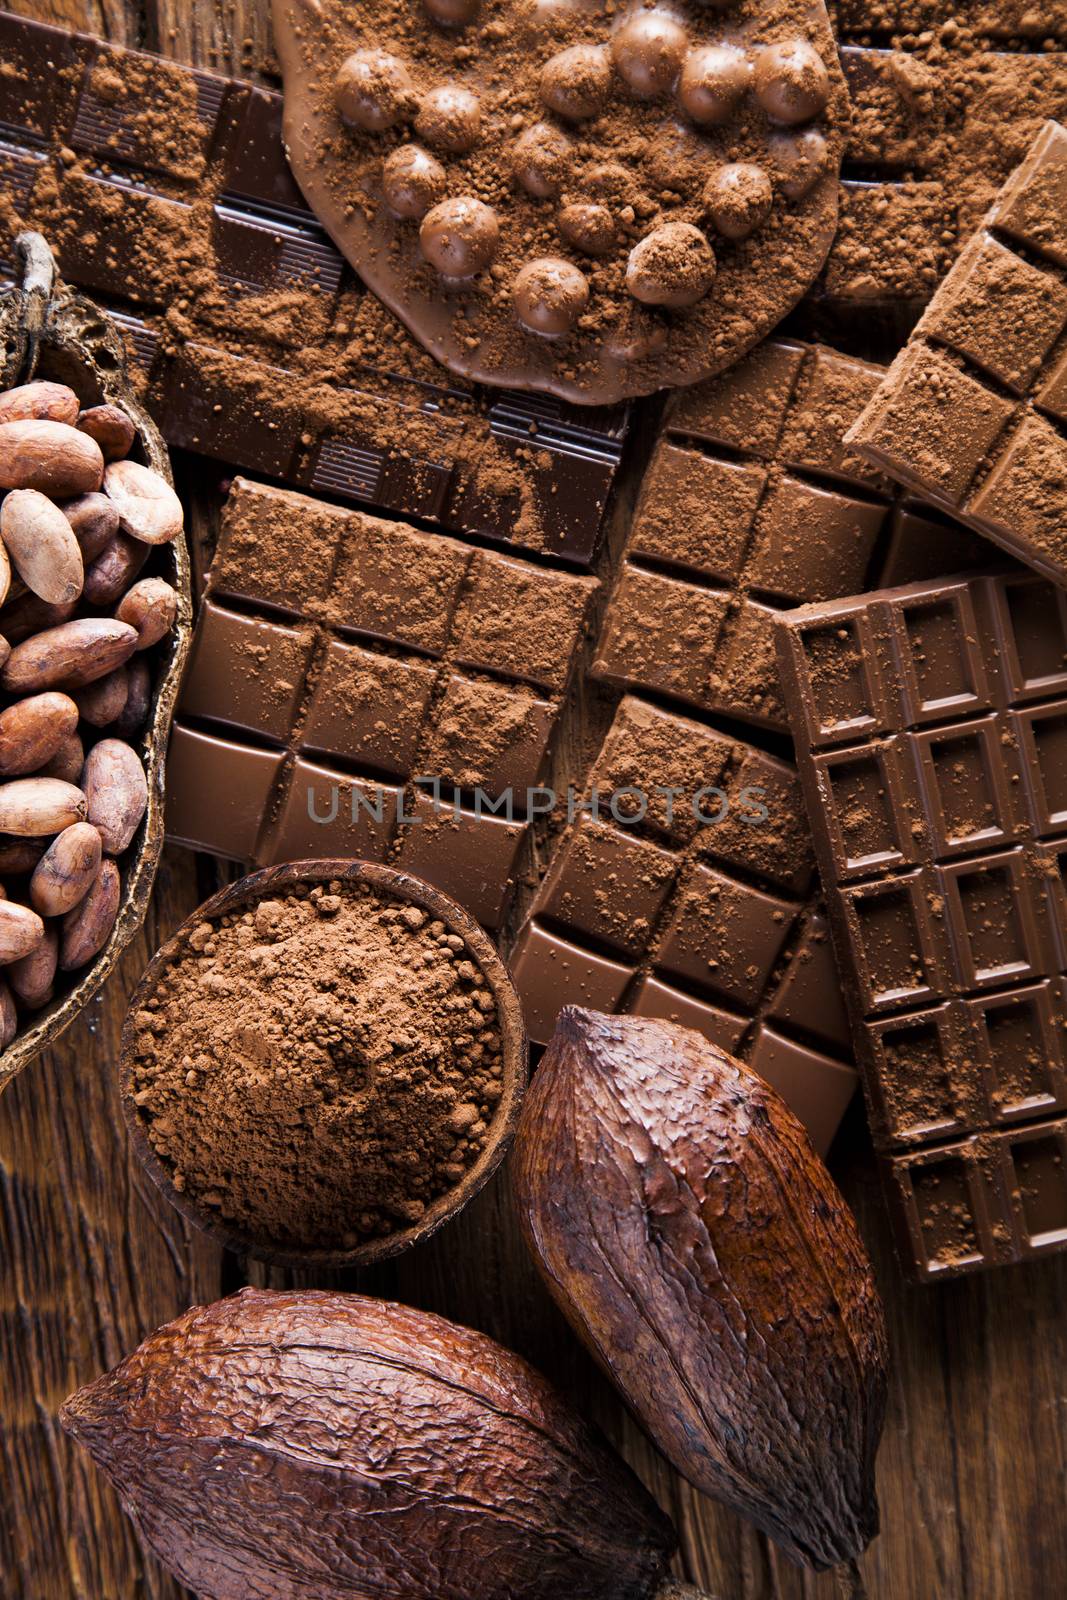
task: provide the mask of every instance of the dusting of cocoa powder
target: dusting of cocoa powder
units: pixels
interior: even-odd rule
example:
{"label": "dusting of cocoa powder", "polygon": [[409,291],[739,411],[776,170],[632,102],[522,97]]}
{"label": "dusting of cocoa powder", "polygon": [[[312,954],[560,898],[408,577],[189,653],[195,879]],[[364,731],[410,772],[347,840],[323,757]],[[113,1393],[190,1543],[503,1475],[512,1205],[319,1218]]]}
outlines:
{"label": "dusting of cocoa powder", "polygon": [[349,1248],[418,1223],[434,1200],[456,1186],[481,1154],[502,1089],[502,1057],[496,1005],[481,969],[462,938],[422,910],[367,888],[332,882],[261,900],[253,910],[194,925],[178,954],[133,1019],[133,1101],[150,1143],[178,1191],[256,1242],[284,1247]]}

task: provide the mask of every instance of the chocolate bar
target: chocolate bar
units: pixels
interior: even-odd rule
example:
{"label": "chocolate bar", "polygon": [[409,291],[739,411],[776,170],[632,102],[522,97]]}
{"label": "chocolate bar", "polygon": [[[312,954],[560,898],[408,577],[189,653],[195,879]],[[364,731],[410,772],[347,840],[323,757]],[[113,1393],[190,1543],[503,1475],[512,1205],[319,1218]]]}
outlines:
{"label": "chocolate bar", "polygon": [[540,782],[596,579],[533,567],[508,556],[283,490],[237,480],[228,499],[170,746],[166,827],[171,840],[243,862],[265,864],[309,857],[352,856],[396,862],[453,895],[490,929],[502,922],[528,826],[529,791]]}
{"label": "chocolate bar", "polygon": [[798,749],[801,778],[866,1091],[873,1137],[884,1154],[902,1258],[921,1278],[932,1279],[1038,1255],[1067,1246],[1067,1171],[1063,1165],[1067,1078],[1064,1069],[1067,945],[1067,595],[1039,576],[1017,569],[996,575],[917,584],[802,608],[777,620],[782,679]]}
{"label": "chocolate bar", "polygon": [[738,739],[632,697],[625,697],[591,769],[576,819],[561,840],[510,958],[532,1039],[546,1042],[565,1003],[664,1018],[695,1028],[729,1052],[741,1055],[782,1092],[825,1153],[856,1085],[826,926],[810,899],[813,865],[795,772],[788,763]]}
{"label": "chocolate bar", "polygon": [[[945,0],[925,4],[887,7],[884,19],[846,7],[840,53],[856,117],[843,169],[840,226],[816,295],[837,309],[895,308],[894,327],[903,333],[924,305],[1045,118],[1067,119],[1067,53],[1049,48],[1050,41],[1067,42],[1065,14],[987,6],[977,18],[967,15],[967,48],[960,48],[957,13]],[[897,20],[920,11],[937,18],[921,27]],[[972,31],[1007,47],[973,49]],[[924,49],[930,26],[940,35],[935,49]]]}
{"label": "chocolate bar", "polygon": [[822,348],[782,340],[767,342],[724,377],[675,393],[668,402],[661,434],[649,466],[594,660],[593,676],[623,688],[665,694],[688,705],[776,731],[787,728],[774,662],[773,619],[780,609],[888,583],[967,568],[988,560],[983,543],[908,496],[842,446],[842,434],[875,392],[885,370]]}
{"label": "chocolate bar", "polygon": [[909,341],[846,439],[863,455],[1054,580],[1067,584],[1067,532],[1064,521],[1064,488],[1067,471],[1067,129],[1050,122],[998,196],[983,225],[945,279]]}
{"label": "chocolate bar", "polygon": [[[281,96],[249,85],[0,12],[0,125],[0,177],[14,218],[46,232],[67,281],[91,294],[119,316],[150,405],[169,444],[301,487],[587,566],[592,560],[627,433],[627,408],[576,408],[543,396],[473,389],[447,376],[357,281],[301,197],[286,163],[281,137]],[[14,262],[0,257],[0,276],[13,274]]]}

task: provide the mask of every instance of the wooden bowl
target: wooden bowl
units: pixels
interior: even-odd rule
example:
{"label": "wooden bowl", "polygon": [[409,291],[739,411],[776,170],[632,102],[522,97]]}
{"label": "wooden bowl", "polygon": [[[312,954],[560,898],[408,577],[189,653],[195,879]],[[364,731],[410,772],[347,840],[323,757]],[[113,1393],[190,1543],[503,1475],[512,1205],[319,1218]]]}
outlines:
{"label": "wooden bowl", "polygon": [[[66,979],[53,1000],[26,1022],[0,1056],[0,1091],[42,1050],[66,1030],[110,976],[121,954],[144,922],[163,843],[164,762],[171,721],[193,628],[189,554],[183,536],[172,542],[153,551],[141,575],[165,577],[178,594],[177,618],[170,635],[148,654],[155,674],[151,712],[137,747],[143,758],[148,788],[147,810],[135,838],[120,861],[122,892],[118,914],[108,942],[90,965]],[[51,256],[40,236],[32,235],[23,285],[0,296],[0,387],[7,388],[36,377],[64,383],[76,391],[84,407],[106,401],[124,411],[135,425],[138,440],[130,454],[173,484],[167,448],[153,422],[133,395],[126,374],[124,341],[110,318],[88,301],[53,283]]]}
{"label": "wooden bowl", "polygon": [[[121,1104],[133,1147],[147,1172],[172,1205],[192,1223],[228,1249],[276,1264],[306,1268],[363,1267],[393,1256],[433,1235],[478,1193],[502,1161],[514,1137],[527,1078],[528,1046],[520,999],[508,971],[486,933],[457,903],[423,880],[383,864],[342,859],[303,860],[262,869],[222,889],[195,911],[155,955],[130,1000],[122,1035],[119,1060]],[[298,884],[317,884],[331,881],[367,884],[387,896],[422,909],[463,939],[482,971],[496,1003],[502,1043],[503,1089],[480,1156],[456,1187],[437,1197],[417,1224],[348,1249],[300,1248],[276,1245],[229,1226],[174,1187],[170,1172],[154,1151],[134,1101],[134,1017],[155,992],[170,964],[185,950],[189,936],[199,923],[250,909],[260,900],[289,892]]]}

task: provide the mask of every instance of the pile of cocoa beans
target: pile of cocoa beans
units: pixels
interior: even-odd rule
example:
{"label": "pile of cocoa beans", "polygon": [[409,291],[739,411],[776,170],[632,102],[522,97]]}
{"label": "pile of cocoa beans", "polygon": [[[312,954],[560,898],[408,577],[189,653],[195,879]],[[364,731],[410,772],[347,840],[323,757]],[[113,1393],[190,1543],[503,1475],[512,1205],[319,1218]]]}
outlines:
{"label": "pile of cocoa beans", "polygon": [[75,392],[63,384],[38,380],[0,393],[0,779],[0,1047],[6,1047],[18,1031],[20,1011],[37,1011],[53,998],[57,971],[74,972],[94,959],[108,940],[121,903],[120,859],[132,843],[148,802],[143,762],[135,747],[151,709],[153,676],[145,654],[172,630],[177,612],[177,593],[165,579],[139,576],[154,546],[172,541],[182,529],[182,505],[162,476],[128,457],[137,433],[126,413],[108,403],[82,409]]}

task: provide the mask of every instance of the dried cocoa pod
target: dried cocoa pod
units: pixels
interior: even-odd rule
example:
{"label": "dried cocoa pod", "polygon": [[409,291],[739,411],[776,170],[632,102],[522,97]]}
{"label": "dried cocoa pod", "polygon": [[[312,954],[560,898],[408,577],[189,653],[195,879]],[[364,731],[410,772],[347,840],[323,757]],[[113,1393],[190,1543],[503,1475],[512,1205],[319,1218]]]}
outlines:
{"label": "dried cocoa pod", "polygon": [[32,906],[42,917],[63,916],[81,902],[96,879],[101,862],[103,847],[99,831],[88,822],[78,822],[58,834],[35,866],[30,880],[29,895]]}
{"label": "dried cocoa pod", "polygon": [[121,532],[116,534],[88,569],[85,575],[84,590],[85,599],[90,605],[102,607],[111,606],[134,582],[150,554],[150,546]]}
{"label": "dried cocoa pod", "polygon": [[38,1009],[49,1002],[53,995],[53,987],[58,960],[59,946],[58,930],[54,924],[44,923],[42,939],[35,949],[6,968],[7,981],[17,1001],[29,1009]]}
{"label": "dried cocoa pod", "polygon": [[351,1294],[247,1290],[208,1307],[195,1309],[153,1334],[117,1368],[68,1399],[60,1418],[112,1481],[145,1541],[168,1569],[204,1600],[349,1600],[373,1595],[375,1600],[649,1600],[658,1590],[674,1542],[670,1526],[637,1480],[535,1371],[487,1338],[424,1312]]}
{"label": "dried cocoa pod", "polygon": [[169,543],[182,532],[183,514],[181,504],[173,489],[160,474],[134,461],[120,460],[109,465],[104,474],[104,491],[116,504],[123,532],[150,545]]}
{"label": "dried cocoa pod", "polygon": [[86,964],[96,956],[106,943],[116,920],[121,894],[120,874],[114,861],[105,858],[83,899],[63,918],[59,965],[63,971],[71,971]]}
{"label": "dried cocoa pod", "polygon": [[93,492],[64,503],[61,509],[70,523],[82,553],[83,564],[87,568],[92,564],[118,532],[119,520],[117,510],[112,502],[100,492]]}
{"label": "dried cocoa pod", "polygon": [[34,489],[12,490],[5,496],[0,511],[0,538],[19,576],[29,589],[47,603],[61,605],[76,601],[82,592],[84,573],[82,554],[72,527],[62,509],[46,496]]}
{"label": "dried cocoa pod", "polygon": [[64,499],[100,489],[104,474],[103,456],[96,442],[66,423],[36,419],[0,422],[0,487],[7,489],[31,488],[58,499]]}
{"label": "dried cocoa pod", "polygon": [[78,688],[106,675],[125,663],[136,647],[138,633],[126,624],[106,618],[80,618],[29,637],[17,645],[0,671],[0,686],[14,694],[54,687]]}
{"label": "dried cocoa pod", "polygon": [[763,1080],[698,1034],[670,1023],[565,1008],[524,1107],[512,1168],[524,1231],[554,1298],[667,1458],[697,1487],[750,1519],[794,1559],[817,1569],[852,1560],[879,1530],[873,1470],[885,1409],[887,1348],[883,1312],[855,1222],[798,1120]]}
{"label": "dried cocoa pod", "polygon": [[100,404],[81,411],[76,418],[77,429],[88,434],[100,447],[106,463],[127,457],[136,437],[136,432],[133,422],[117,405]]}
{"label": "dried cocoa pod", "polygon": [[50,761],[65,741],[77,728],[79,715],[78,707],[70,697],[56,691],[47,691],[16,702],[0,714],[0,776],[23,775],[38,772]]}
{"label": "dried cocoa pod", "polygon": [[79,403],[75,392],[66,385],[50,381],[35,380],[0,393],[0,423],[31,419],[45,419],[73,425],[78,417]]}

